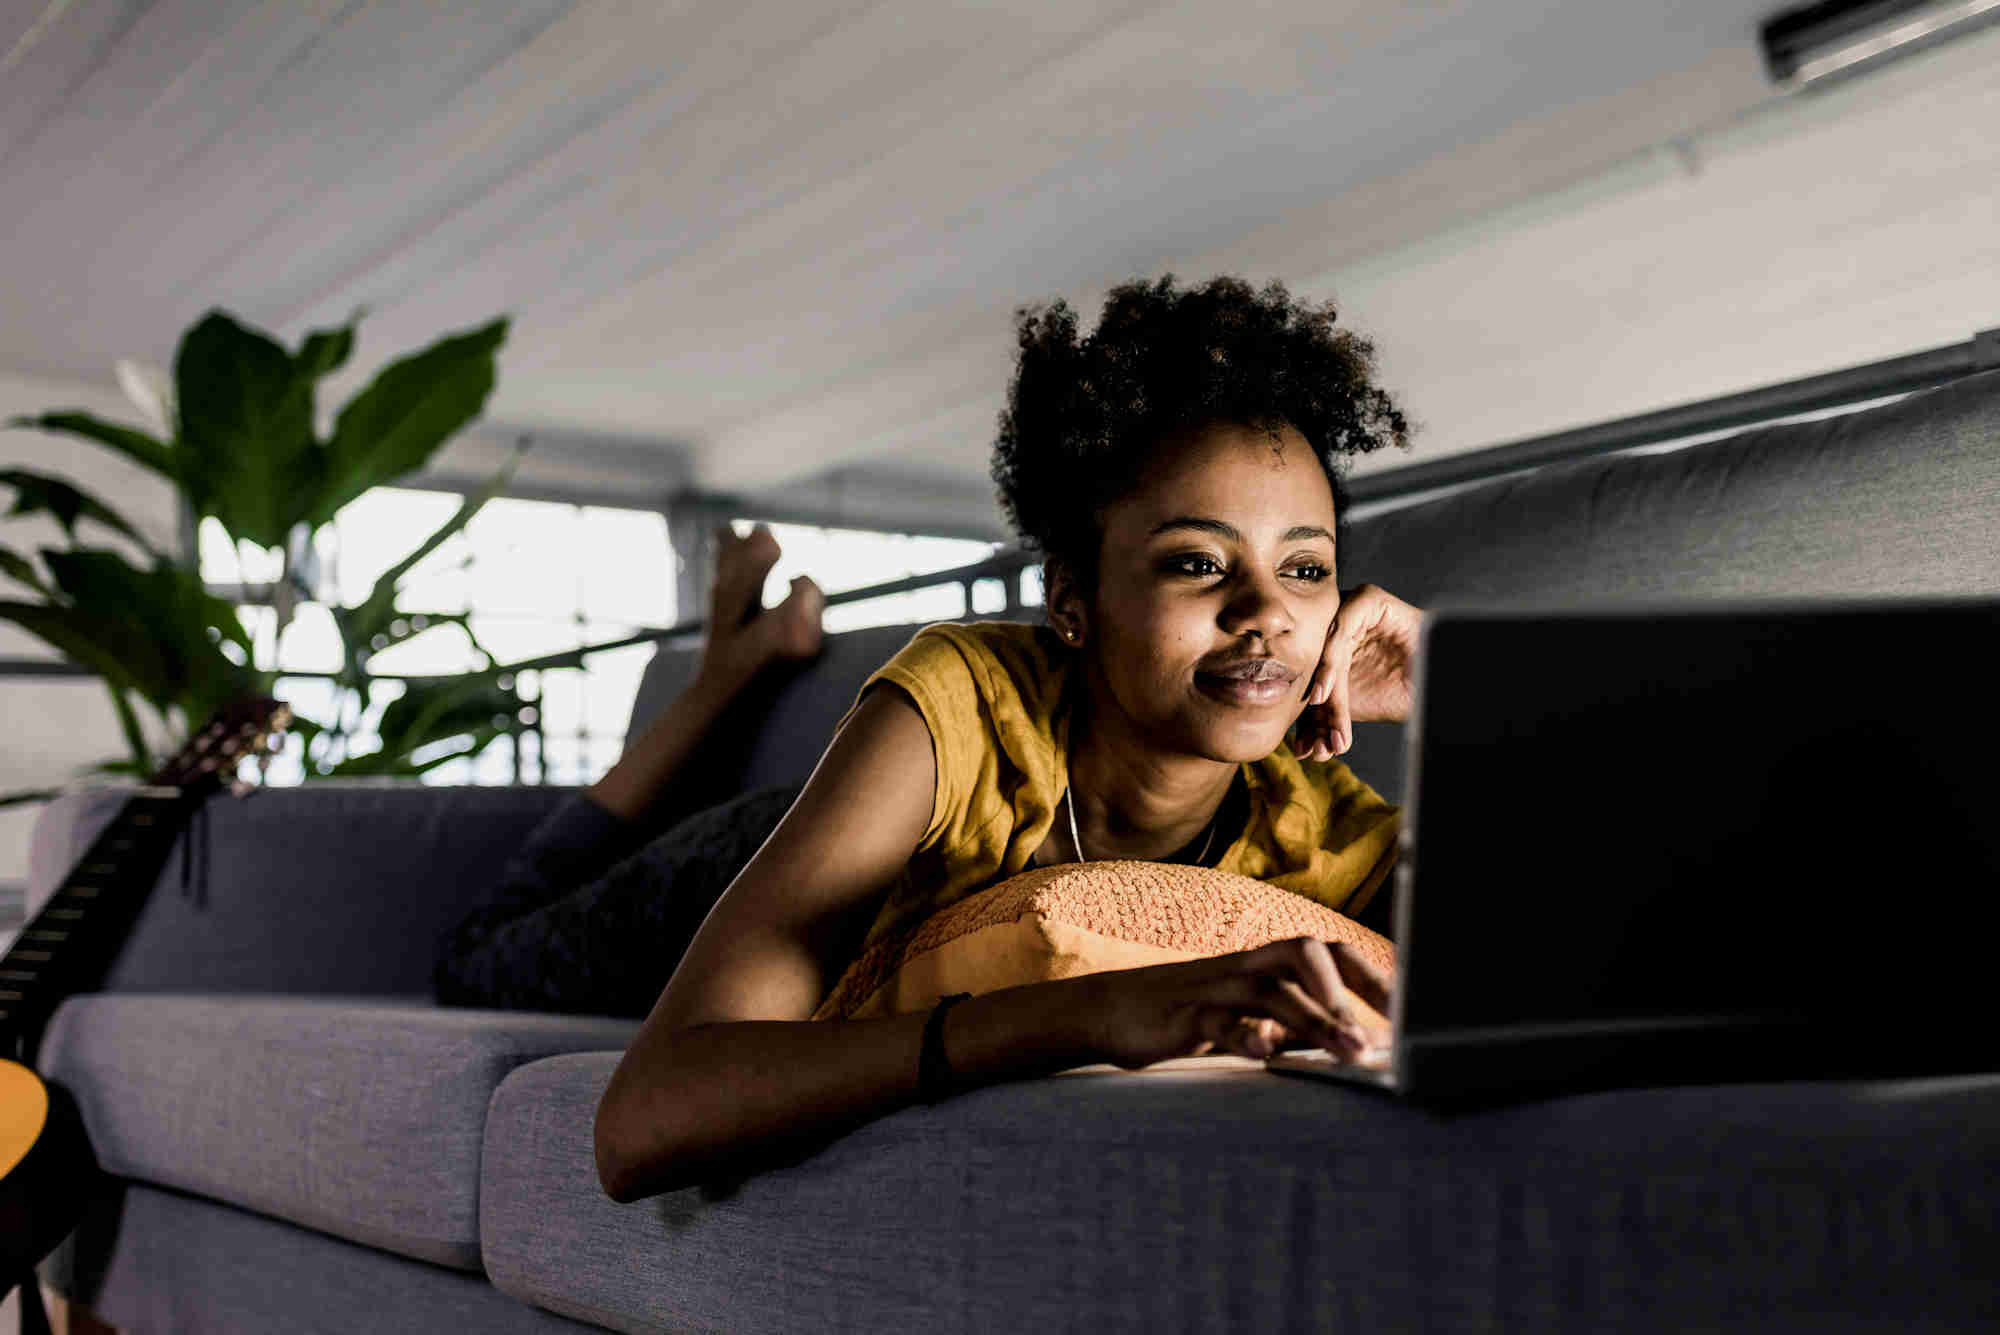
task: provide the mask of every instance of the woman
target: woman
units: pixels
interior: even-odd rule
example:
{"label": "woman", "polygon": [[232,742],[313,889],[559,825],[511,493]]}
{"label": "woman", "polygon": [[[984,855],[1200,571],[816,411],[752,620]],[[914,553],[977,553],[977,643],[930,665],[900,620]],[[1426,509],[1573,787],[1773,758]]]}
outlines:
{"label": "woman", "polygon": [[1333,577],[1344,498],[1335,456],[1405,441],[1405,419],[1369,378],[1373,348],[1273,284],[1259,292],[1234,278],[1176,291],[1171,277],[1113,289],[1096,333],[1081,342],[1064,303],[1020,315],[1020,359],[995,451],[994,476],[1021,539],[1044,552],[1048,626],[930,627],[868,684],[795,804],[708,915],[606,1088],[596,1118],[596,1154],[603,1188],[620,1202],[766,1166],[918,1100],[926,1030],[960,1088],[1107,1061],[1130,1070],[1181,1055],[1320,1047],[1349,1060],[1374,1040],[1354,1017],[1349,990],[1385,1011],[1391,982],[1344,948],[1306,937],[1190,963],[1113,971],[985,993],[938,1012],[806,1023],[858,950],[961,895],[1030,866],[1109,858],[1204,861],[1213,866],[1319,866],[1345,882],[1316,888],[1336,908],[1380,884],[1390,858],[1342,859],[1351,844],[1379,846],[1391,809],[1335,761],[1355,721],[1405,716],[1418,610],[1369,585],[1343,596]]}

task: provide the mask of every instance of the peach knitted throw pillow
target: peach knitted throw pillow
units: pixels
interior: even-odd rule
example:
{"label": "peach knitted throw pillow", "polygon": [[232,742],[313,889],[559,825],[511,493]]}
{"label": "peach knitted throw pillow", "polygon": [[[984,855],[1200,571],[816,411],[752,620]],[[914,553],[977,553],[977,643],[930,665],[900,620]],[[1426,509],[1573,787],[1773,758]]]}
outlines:
{"label": "peach knitted throw pillow", "polygon": [[1036,982],[1220,955],[1303,935],[1343,941],[1393,973],[1396,964],[1394,943],[1347,917],[1312,900],[1242,875],[1201,867],[1140,861],[1092,861],[1030,870],[978,892],[932,915],[904,938],[880,942],[851,963],[812,1018],[862,1018],[927,1008],[943,995],[959,992],[980,993]]}

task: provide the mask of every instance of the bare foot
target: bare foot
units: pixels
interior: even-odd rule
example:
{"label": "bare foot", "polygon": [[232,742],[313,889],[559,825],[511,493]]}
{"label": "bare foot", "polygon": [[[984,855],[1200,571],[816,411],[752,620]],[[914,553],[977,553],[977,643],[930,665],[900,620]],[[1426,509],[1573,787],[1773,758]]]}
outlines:
{"label": "bare foot", "polygon": [[773,660],[808,658],[818,651],[821,634],[820,618],[824,597],[809,577],[794,578],[790,594],[776,607],[766,610],[761,605],[763,583],[782,552],[766,526],[760,524],[740,539],[727,525],[717,530],[716,576],[711,591],[710,621],[700,672],[732,689],[744,685]]}
{"label": "bare foot", "polygon": [[781,657],[795,659],[809,658],[818,653],[822,639],[822,616],[825,604],[824,594],[810,577],[800,575],[791,580],[789,594],[776,607],[766,610],[758,619],[759,625],[769,629],[773,654]]}

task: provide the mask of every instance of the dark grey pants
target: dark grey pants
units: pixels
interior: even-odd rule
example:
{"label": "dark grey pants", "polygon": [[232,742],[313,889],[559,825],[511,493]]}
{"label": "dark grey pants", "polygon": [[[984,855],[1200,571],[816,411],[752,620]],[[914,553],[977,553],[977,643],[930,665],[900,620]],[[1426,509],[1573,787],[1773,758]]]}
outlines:
{"label": "dark grey pants", "polygon": [[433,973],[437,999],[450,1005],[639,1017],[649,1012],[710,909],[789,809],[798,787],[761,789],[693,814],[657,835],[615,817],[579,791],[538,825],[506,868],[491,901],[468,916],[447,939]]}

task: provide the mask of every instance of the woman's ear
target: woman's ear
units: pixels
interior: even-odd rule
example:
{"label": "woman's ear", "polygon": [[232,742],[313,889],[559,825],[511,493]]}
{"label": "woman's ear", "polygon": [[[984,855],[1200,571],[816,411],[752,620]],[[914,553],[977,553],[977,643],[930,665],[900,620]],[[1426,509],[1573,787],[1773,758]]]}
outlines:
{"label": "woman's ear", "polygon": [[1065,563],[1049,559],[1044,566],[1045,602],[1049,624],[1065,642],[1073,647],[1081,647],[1088,633],[1088,606],[1078,581]]}

